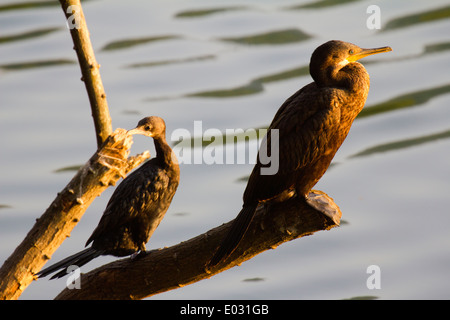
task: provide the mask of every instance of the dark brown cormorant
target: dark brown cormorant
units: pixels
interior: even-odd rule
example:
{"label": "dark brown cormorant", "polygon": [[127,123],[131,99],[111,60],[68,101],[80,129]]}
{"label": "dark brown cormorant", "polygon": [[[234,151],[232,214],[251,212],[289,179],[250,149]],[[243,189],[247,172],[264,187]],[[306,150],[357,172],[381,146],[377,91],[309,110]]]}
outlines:
{"label": "dark brown cormorant", "polygon": [[177,160],[165,138],[165,125],[164,120],[158,117],[152,116],[140,120],[136,128],[129,131],[130,134],[140,134],[153,137],[156,153],[156,157],[146,162],[122,181],[117,187],[111,197],[97,227],[87,241],[86,246],[92,243],[90,247],[59,262],[41,271],[37,275],[42,278],[61,269],[63,270],[56,274],[50,279],[63,277],[66,273],[66,268],[71,265],[81,266],[101,255],[125,256],[137,253],[145,253],[145,246],[167,211],[178,186],[179,182],[179,168]]}
{"label": "dark brown cormorant", "polygon": [[312,54],[309,69],[314,81],[299,90],[284,102],[274,117],[266,136],[266,144],[270,155],[271,138],[272,130],[278,129],[279,166],[278,173],[271,175],[261,175],[262,164],[258,155],[257,162],[250,176],[243,198],[243,207],[230,229],[207,266],[212,267],[227,258],[237,246],[248,228],[258,204],[271,200],[283,200],[295,194],[307,198],[307,194],[327,170],[334,156],[346,137],[354,120],[364,106],[369,90],[369,76],[364,67],[356,61],[366,56],[393,50],[389,47],[363,49],[353,44],[340,41],[328,41],[317,48]]}

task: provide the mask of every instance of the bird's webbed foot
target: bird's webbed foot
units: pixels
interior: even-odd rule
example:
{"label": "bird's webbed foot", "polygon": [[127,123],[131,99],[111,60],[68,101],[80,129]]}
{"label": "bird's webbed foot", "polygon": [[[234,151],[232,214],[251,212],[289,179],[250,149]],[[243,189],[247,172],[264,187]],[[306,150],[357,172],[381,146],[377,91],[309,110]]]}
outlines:
{"label": "bird's webbed foot", "polygon": [[339,225],[342,214],[340,209],[331,197],[330,197],[325,193],[321,191],[316,190],[312,190],[307,194],[305,196],[305,200],[309,206],[322,213],[332,220],[336,225]]}
{"label": "bird's webbed foot", "polygon": [[141,245],[139,248],[139,250],[132,254],[130,258],[132,259],[132,260],[141,258],[147,255],[149,253],[146,250],[145,245]]}
{"label": "bird's webbed foot", "polygon": [[131,261],[132,260],[139,259],[147,255],[149,253],[146,251],[138,251],[134,253],[130,256]]}

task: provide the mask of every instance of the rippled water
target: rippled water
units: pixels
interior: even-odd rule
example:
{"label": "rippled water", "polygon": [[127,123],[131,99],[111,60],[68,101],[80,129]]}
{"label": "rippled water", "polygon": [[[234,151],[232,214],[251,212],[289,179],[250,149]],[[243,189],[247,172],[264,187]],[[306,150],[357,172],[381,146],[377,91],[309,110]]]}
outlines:
{"label": "rippled water", "polygon": [[[193,131],[194,120],[202,120],[203,129],[265,128],[283,101],[300,87],[311,81],[307,68],[311,52],[320,44],[330,39],[349,41],[364,47],[392,46],[393,51],[362,60],[371,76],[371,89],[366,106],[334,160],[333,165],[316,187],[333,197],[342,210],[344,222],[341,227],[290,242],[210,279],[159,295],[153,299],[339,299],[357,297],[388,299],[450,299],[450,217],[447,203],[450,189],[450,7],[447,0],[423,1],[213,1],[99,1],[84,2],[83,6],[107,95],[114,127],[132,128],[143,115],[160,115],[166,120],[169,134],[180,127]],[[84,163],[95,150],[95,137],[88,101],[63,13],[56,1],[0,1],[0,171],[0,261],[5,260],[22,240],[35,221],[74,174],[74,168]],[[148,244],[149,249],[173,245],[232,219],[239,211],[246,178],[253,165],[186,165],[182,166],[181,184],[165,219]],[[93,203],[70,236],[52,257],[57,260],[80,250],[96,225],[112,191],[111,187]],[[22,295],[22,299],[51,299],[65,286],[65,280],[45,281],[33,282]],[[381,8],[381,30],[366,28],[367,7],[374,4]],[[381,289],[369,290],[366,285],[369,265],[379,265],[381,272]],[[146,137],[136,137],[132,152],[137,153],[153,146]],[[89,269],[113,259],[101,258],[85,267]]]}

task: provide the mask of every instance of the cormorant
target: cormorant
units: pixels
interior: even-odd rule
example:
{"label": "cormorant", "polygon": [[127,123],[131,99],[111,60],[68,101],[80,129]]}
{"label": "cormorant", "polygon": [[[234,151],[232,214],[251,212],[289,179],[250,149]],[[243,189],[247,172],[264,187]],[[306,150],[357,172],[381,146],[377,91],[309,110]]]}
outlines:
{"label": "cormorant", "polygon": [[266,135],[266,144],[270,155],[271,138],[272,130],[278,129],[279,170],[273,175],[261,175],[262,165],[258,156],[257,162],[251,174],[243,196],[243,207],[233,223],[230,230],[209,262],[208,267],[216,265],[228,257],[235,249],[247,230],[258,204],[271,200],[281,201],[295,194],[306,199],[308,193],[326,171],[334,156],[346,137],[354,120],[364,106],[369,90],[369,76],[364,67],[356,61],[366,56],[393,50],[389,47],[370,49],[363,49],[353,44],[341,41],[332,40],[320,45],[312,54],[309,67],[313,82],[300,89],[285,101],[275,115]]}
{"label": "cormorant", "polygon": [[66,273],[66,268],[71,265],[81,266],[101,255],[125,256],[137,253],[145,253],[145,245],[148,241],[160,223],[168,209],[179,183],[179,164],[165,138],[165,123],[163,118],[152,116],[140,120],[136,128],[128,131],[131,134],[140,134],[153,137],[156,153],[156,157],[146,162],[122,181],[114,191],[109,201],[97,227],[87,241],[86,246],[92,243],[90,247],[59,262],[37,273],[38,277],[43,277],[62,269],[50,279],[63,277]]}

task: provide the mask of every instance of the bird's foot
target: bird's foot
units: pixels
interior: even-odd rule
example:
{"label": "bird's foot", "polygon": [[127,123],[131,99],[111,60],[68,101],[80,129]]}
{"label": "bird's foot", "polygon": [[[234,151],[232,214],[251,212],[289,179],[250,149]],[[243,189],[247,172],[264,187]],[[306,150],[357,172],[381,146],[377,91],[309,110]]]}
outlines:
{"label": "bird's foot", "polygon": [[328,217],[337,225],[339,225],[342,214],[340,209],[331,197],[321,191],[315,190],[311,190],[305,197],[307,204],[316,210],[322,213]]}
{"label": "bird's foot", "polygon": [[148,253],[148,252],[144,250],[140,250],[136,252],[131,255],[130,258],[132,260],[139,259],[147,255]]}

